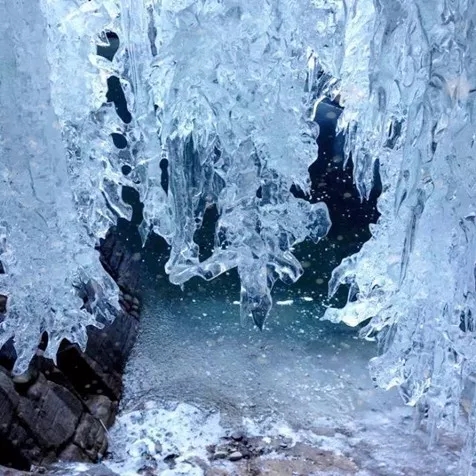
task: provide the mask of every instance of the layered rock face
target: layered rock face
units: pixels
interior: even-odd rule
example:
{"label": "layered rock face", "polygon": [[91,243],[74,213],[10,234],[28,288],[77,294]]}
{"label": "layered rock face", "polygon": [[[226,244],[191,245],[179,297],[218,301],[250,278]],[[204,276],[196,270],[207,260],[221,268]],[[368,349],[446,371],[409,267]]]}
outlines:
{"label": "layered rock face", "polygon": [[[16,355],[12,342],[8,342],[0,351],[0,465],[28,471],[32,465],[43,466],[57,460],[97,462],[107,451],[107,429],[113,424],[122,392],[122,373],[138,332],[140,305],[138,295],[138,286],[140,254],[132,249],[128,238],[135,229],[126,225],[121,228],[114,227],[99,245],[100,258],[103,265],[119,285],[121,309],[113,323],[100,329],[91,326],[88,330],[88,343],[85,353],[76,345],[64,340],[57,355],[57,364],[41,355],[47,335],[40,344],[27,372],[19,376],[12,376],[11,371]],[[0,311],[5,311],[6,298],[0,301]]]}

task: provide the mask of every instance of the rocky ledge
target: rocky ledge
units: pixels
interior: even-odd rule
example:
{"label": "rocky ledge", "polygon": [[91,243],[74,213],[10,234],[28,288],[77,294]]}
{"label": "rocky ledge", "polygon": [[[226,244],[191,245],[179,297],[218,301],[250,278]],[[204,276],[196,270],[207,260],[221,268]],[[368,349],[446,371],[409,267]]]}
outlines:
{"label": "rocky ledge", "polygon": [[[102,329],[92,327],[88,329],[88,345],[84,354],[76,345],[64,340],[57,355],[57,365],[42,356],[42,342],[27,372],[19,376],[12,376],[11,371],[16,355],[11,341],[6,343],[0,351],[0,465],[27,471],[33,467],[40,468],[56,461],[74,461],[97,462],[107,450],[107,429],[113,424],[122,392],[122,373],[138,332],[140,303],[138,293],[140,251],[131,249],[131,235],[137,231],[131,226],[124,225],[121,229],[114,227],[98,247],[102,264],[119,285],[121,310],[113,323]],[[0,312],[5,312],[6,298],[0,299]]]}

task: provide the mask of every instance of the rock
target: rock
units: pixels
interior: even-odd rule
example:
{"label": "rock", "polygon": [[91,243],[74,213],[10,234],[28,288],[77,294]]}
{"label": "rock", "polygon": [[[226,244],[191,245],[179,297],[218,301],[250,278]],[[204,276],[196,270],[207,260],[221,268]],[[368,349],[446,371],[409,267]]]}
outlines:
{"label": "rock", "polygon": [[160,442],[161,441],[156,441],[154,445],[154,449],[156,454],[161,454],[163,450],[162,446]]}
{"label": "rock", "polygon": [[242,453],[239,451],[233,451],[228,457],[229,460],[233,462],[235,462],[241,460],[243,457]]}
{"label": "rock", "polygon": [[[14,346],[14,341],[11,337],[0,349],[0,368],[8,371],[12,370],[17,357],[17,355]],[[0,324],[2,321],[2,315],[0,312]]]}
{"label": "rock", "polygon": [[102,464],[98,464],[89,468],[85,471],[80,473],[80,476],[119,476],[119,475],[111,470],[106,466]]}
{"label": "rock", "polygon": [[25,390],[31,385],[35,382],[38,377],[38,370],[31,364],[26,371],[22,374],[17,375],[13,376],[12,380],[16,387],[20,392]]}
{"label": "rock", "polygon": [[130,311],[130,315],[136,319],[139,319],[140,317],[140,315],[138,311],[133,309],[133,310]]}
{"label": "rock", "polygon": [[83,415],[75,433],[73,441],[78,447],[82,449],[87,456],[94,462],[104,455],[107,449],[107,445],[106,432],[104,426],[96,419],[92,415],[85,413]]}
{"label": "rock", "polygon": [[235,431],[230,435],[231,439],[232,439],[236,441],[240,441],[243,440],[244,436],[243,432],[239,431]]}
{"label": "rock", "polygon": [[92,416],[101,421],[106,428],[111,427],[114,421],[116,412],[118,406],[116,402],[112,402],[109,398],[104,395],[92,395],[86,402],[87,405]]}
{"label": "rock", "polygon": [[230,476],[230,473],[224,469],[223,468],[219,468],[213,467],[212,468],[208,468],[205,473],[205,476]]}
{"label": "rock", "polygon": [[206,448],[207,452],[211,453],[212,454],[214,453],[216,449],[216,445],[214,444],[209,444],[211,445],[207,445]]}
{"label": "rock", "polygon": [[134,303],[133,302],[133,299],[131,295],[126,293],[124,293],[123,296],[124,300],[130,304]]}
{"label": "rock", "polygon": [[229,453],[227,451],[219,450],[213,454],[213,459],[225,459],[227,458]]}
{"label": "rock", "polygon": [[26,395],[20,397],[17,412],[18,417],[22,423],[29,431],[40,447],[47,449],[60,447],[73,435],[82,412],[82,404],[66,389],[48,380],[41,374],[37,382],[29,388]]}
{"label": "rock", "polygon": [[173,469],[176,465],[176,461],[175,461],[180,455],[175,453],[171,453],[167,455],[163,460],[169,467],[171,469]]}
{"label": "rock", "polygon": [[193,456],[189,458],[184,462],[188,463],[194,467],[199,467],[204,473],[209,467],[209,466],[206,461],[201,458],[197,456]]}
{"label": "rock", "polygon": [[3,476],[26,476],[30,475],[31,476],[31,473],[22,471],[7,467],[3,466],[0,466],[0,475]]}
{"label": "rock", "polygon": [[2,314],[6,313],[7,303],[8,298],[6,295],[0,294],[0,313]]}
{"label": "rock", "polygon": [[0,414],[1,418],[0,427],[0,435],[7,434],[14,417],[14,413],[19,402],[19,397],[15,390],[11,379],[1,371],[0,374]]}
{"label": "rock", "polygon": [[84,461],[84,456],[85,454],[83,450],[79,448],[76,444],[70,443],[58,456],[59,461],[67,462]]}

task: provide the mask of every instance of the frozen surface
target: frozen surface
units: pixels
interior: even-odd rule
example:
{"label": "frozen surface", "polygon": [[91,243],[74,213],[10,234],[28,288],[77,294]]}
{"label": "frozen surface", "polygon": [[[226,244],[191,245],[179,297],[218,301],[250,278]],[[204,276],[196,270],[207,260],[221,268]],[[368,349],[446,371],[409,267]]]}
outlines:
{"label": "frozen surface", "polygon": [[[127,372],[130,382],[123,400],[134,402],[140,396],[159,391],[161,396],[174,400],[186,399],[189,393],[196,399],[202,397],[201,402],[213,402],[222,408],[223,418],[228,413],[224,410],[229,407],[229,417],[248,412],[285,412],[288,419],[294,414],[300,424],[316,411],[317,406],[329,414],[334,410],[345,413],[357,405],[379,405],[378,400],[362,399],[352,393],[358,388],[350,388],[343,399],[341,391],[353,377],[370,390],[366,363],[375,351],[373,347],[357,339],[353,331],[332,332],[336,326],[318,322],[317,318],[323,311],[316,305],[304,303],[293,306],[277,306],[265,333],[251,327],[242,328],[237,318],[238,307],[232,303],[207,297],[206,291],[192,297],[181,297],[180,293],[158,300],[155,296],[149,299],[155,303],[144,319],[140,340]],[[371,391],[372,395],[384,396],[385,392]],[[346,353],[346,358],[338,359],[340,352]],[[295,404],[289,409],[290,396]],[[145,373],[147,378],[140,378]]]}
{"label": "frozen surface", "polygon": [[[169,166],[169,186],[167,195],[150,188],[143,198],[146,205],[145,220],[142,226],[144,239],[151,229],[166,238],[171,247],[167,270],[173,283],[182,284],[195,275],[210,280],[232,268],[237,268],[241,279],[241,313],[243,321],[251,314],[256,324],[262,326],[271,308],[271,289],[276,281],[295,282],[302,273],[302,267],[292,253],[292,247],[308,237],[316,242],[327,233],[330,223],[326,205],[295,198],[291,191],[293,185],[305,191],[309,188],[308,168],[316,158],[318,127],[312,121],[312,95],[306,86],[315,72],[309,60],[311,55],[312,21],[317,13],[308,1],[297,2],[277,1],[261,4],[252,2],[212,1],[163,2],[152,6],[147,13],[131,4],[122,9],[122,15],[135,30],[128,31],[125,47],[134,52],[125,59],[123,77],[130,85],[138,132],[144,132],[137,140],[137,147],[150,145],[145,129],[154,104],[158,110],[155,116],[162,157]],[[194,236],[202,221],[206,208],[216,207],[219,215],[215,233],[215,245],[210,256],[202,261]]]}
{"label": "frozen surface", "polygon": [[[66,337],[85,346],[85,325],[98,325],[111,318],[107,307],[116,301],[114,286],[102,271],[93,248],[98,238],[120,217],[130,218],[131,208],[121,199],[122,185],[136,187],[145,206],[141,230],[144,240],[152,229],[166,238],[172,247],[168,268],[171,281],[180,284],[197,275],[209,280],[231,268],[238,268],[242,280],[241,297],[242,319],[250,314],[261,327],[271,307],[271,290],[277,279],[293,283],[302,273],[302,267],[292,254],[292,246],[308,238],[317,241],[327,233],[330,223],[326,205],[295,198],[290,190],[293,185],[305,192],[309,184],[306,168],[316,159],[318,129],[312,121],[312,95],[306,85],[314,71],[309,48],[311,15],[304,14],[310,3],[271,2],[262,8],[252,3],[220,2],[93,1],[21,0],[14,2],[2,1],[2,130],[2,233],[1,257],[5,273],[1,290],[8,296],[8,311],[2,324],[0,345],[14,335],[19,356],[15,371],[25,370],[43,331],[50,332],[48,356],[54,357],[61,338]],[[202,263],[194,237],[206,210],[213,205],[220,211],[214,253]],[[108,46],[108,30],[119,34],[118,50],[107,58],[98,55],[98,48]],[[107,89],[114,80],[122,93],[123,111],[108,98]],[[162,189],[162,160],[168,169],[168,191]],[[122,136],[126,146],[115,148],[112,134]]]}

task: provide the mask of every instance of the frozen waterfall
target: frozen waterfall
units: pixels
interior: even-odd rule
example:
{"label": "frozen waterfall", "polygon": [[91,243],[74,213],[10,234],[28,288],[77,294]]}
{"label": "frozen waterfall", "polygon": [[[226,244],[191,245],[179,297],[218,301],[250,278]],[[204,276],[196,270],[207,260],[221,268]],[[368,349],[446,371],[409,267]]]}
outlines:
{"label": "frozen waterfall", "polygon": [[[308,168],[317,156],[315,110],[324,97],[339,102],[344,110],[338,124],[346,137],[346,159],[353,161],[355,183],[363,200],[370,195],[378,165],[383,191],[377,205],[381,216],[372,229],[372,237],[356,255],[346,258],[333,274],[329,287],[331,295],[342,285],[349,286],[348,304],[342,309],[328,309],[325,318],[355,326],[364,322],[363,337],[379,339],[381,354],[370,362],[373,379],[384,388],[398,386],[407,404],[427,407],[433,437],[442,421],[456,426],[463,391],[476,372],[475,330],[476,192],[475,138],[476,90],[476,2],[472,0],[269,0],[262,2],[247,0],[0,0],[0,130],[1,174],[0,227],[1,293],[8,296],[7,314],[0,324],[0,345],[14,336],[18,357],[16,371],[24,371],[44,330],[50,335],[48,353],[53,358],[63,336],[84,346],[86,325],[101,325],[111,318],[116,299],[115,285],[102,269],[93,245],[119,217],[130,218],[131,208],[121,199],[121,186],[135,187],[144,205],[143,241],[152,231],[164,237],[172,248],[166,268],[172,282],[181,285],[195,275],[208,280],[236,267],[241,279],[241,316],[262,326],[271,309],[271,291],[276,281],[295,282],[303,272],[292,247],[307,239],[319,241],[331,225],[326,205],[297,198],[294,189],[305,197],[309,187]],[[194,236],[209,206],[218,209],[213,254],[202,262]],[[121,117],[105,96],[111,79],[121,85],[129,113]],[[108,31],[117,34],[120,46],[110,60],[98,55],[96,49],[108,43]],[[474,431],[467,438],[468,458],[475,453]],[[470,424],[476,427],[476,406],[471,403]],[[168,189],[161,186],[164,169],[168,172]]]}

